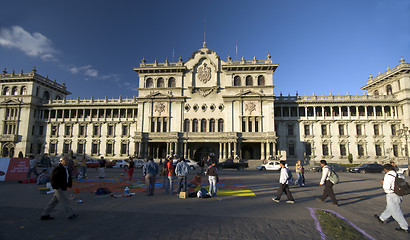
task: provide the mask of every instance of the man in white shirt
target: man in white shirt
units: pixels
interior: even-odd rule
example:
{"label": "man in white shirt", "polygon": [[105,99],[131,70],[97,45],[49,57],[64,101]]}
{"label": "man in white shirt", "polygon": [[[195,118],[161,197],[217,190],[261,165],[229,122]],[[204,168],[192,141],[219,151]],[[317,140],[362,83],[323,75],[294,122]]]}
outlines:
{"label": "man in white shirt", "polygon": [[[395,181],[397,174],[394,169],[396,168],[390,164],[385,164],[384,167],[385,176],[381,183],[386,194],[386,201],[387,203],[386,208],[380,216],[376,215],[375,216],[381,223],[385,223],[392,216],[398,223],[400,227],[397,227],[396,230],[408,233],[408,224],[405,219],[401,210],[400,206],[402,201],[402,197],[397,195],[394,191]],[[399,177],[404,178],[401,174]]]}
{"label": "man in white shirt", "polygon": [[285,192],[287,196],[287,200],[286,203],[294,204],[294,199],[289,189],[289,182],[290,178],[289,173],[290,170],[286,167],[286,162],[284,161],[280,161],[281,170],[280,173],[280,178],[279,180],[280,186],[275,197],[272,198],[272,200],[276,202],[280,202],[281,195]]}
{"label": "man in white shirt", "polygon": [[333,205],[338,206],[338,202],[335,196],[333,189],[333,185],[334,185],[329,179],[330,173],[331,175],[331,170],[327,164],[326,160],[321,160],[320,163],[321,163],[322,171],[322,177],[320,182],[320,186],[324,186],[323,194],[322,194],[321,198],[318,198],[319,201],[324,202],[328,196],[331,198],[332,202]]}

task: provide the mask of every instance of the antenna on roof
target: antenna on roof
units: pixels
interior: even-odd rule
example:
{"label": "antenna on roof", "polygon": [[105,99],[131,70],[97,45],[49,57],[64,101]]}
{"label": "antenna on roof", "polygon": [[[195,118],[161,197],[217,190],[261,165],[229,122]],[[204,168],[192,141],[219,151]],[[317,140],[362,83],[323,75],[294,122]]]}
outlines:
{"label": "antenna on roof", "polygon": [[174,52],[175,44],[174,42],[173,47],[172,58],[172,62],[174,62],[174,54],[175,56]]}
{"label": "antenna on roof", "polygon": [[204,19],[204,43],[206,43],[206,19]]}
{"label": "antenna on roof", "polygon": [[236,42],[236,59],[234,60],[237,60],[238,56],[238,50],[237,39]]}

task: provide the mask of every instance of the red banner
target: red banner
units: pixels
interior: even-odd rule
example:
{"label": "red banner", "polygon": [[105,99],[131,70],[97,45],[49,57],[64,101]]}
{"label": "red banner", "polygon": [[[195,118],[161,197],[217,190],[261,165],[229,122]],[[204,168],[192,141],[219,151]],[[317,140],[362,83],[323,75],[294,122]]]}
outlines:
{"label": "red banner", "polygon": [[29,159],[27,158],[11,158],[10,161],[7,171],[5,180],[8,181],[18,180],[22,180],[26,179],[27,173],[29,169],[30,163]]}

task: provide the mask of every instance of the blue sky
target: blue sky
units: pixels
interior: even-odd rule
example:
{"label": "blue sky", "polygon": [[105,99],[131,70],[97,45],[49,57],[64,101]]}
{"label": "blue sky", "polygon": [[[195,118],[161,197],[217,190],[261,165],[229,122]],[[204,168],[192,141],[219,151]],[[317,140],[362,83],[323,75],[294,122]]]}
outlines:
{"label": "blue sky", "polygon": [[[194,51],[202,47],[204,18],[206,21],[206,42],[224,61],[229,53],[232,58],[264,59],[269,51],[274,62],[280,64],[274,75],[275,94],[293,95],[297,92],[301,95],[340,94],[362,94],[360,87],[365,86],[369,73],[374,76],[390,67],[396,66],[402,55],[410,63],[410,1],[404,0],[316,0],[220,1],[133,1],[129,0],[115,1],[89,1],[3,0],[0,18],[0,69],[30,72],[34,65],[40,74],[61,83],[65,82],[72,93],[68,98],[113,97],[131,97],[137,94],[138,76],[131,68],[138,66],[143,56],[148,62],[172,60],[174,50],[175,62],[180,55],[185,62]],[[236,57],[236,44],[239,52]]]}

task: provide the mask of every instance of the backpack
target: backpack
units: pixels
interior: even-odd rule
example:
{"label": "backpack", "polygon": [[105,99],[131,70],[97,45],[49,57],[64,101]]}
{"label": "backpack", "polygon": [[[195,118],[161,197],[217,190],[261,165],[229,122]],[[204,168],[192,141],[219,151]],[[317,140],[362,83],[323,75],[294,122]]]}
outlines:
{"label": "backpack", "polygon": [[340,183],[339,182],[339,177],[338,175],[334,170],[330,169],[329,181],[333,183],[334,184]]}
{"label": "backpack", "polygon": [[293,182],[293,176],[291,170],[287,168],[287,172],[288,176],[287,181],[288,179],[289,184]]}
{"label": "backpack", "polygon": [[394,189],[394,193],[398,195],[399,196],[403,196],[409,194],[410,194],[410,187],[409,183],[406,182],[405,179],[401,178],[397,175],[399,175],[398,173],[395,178]]}

